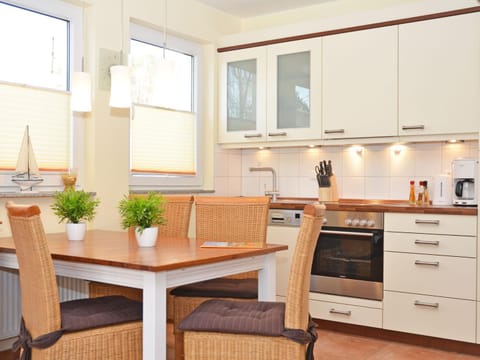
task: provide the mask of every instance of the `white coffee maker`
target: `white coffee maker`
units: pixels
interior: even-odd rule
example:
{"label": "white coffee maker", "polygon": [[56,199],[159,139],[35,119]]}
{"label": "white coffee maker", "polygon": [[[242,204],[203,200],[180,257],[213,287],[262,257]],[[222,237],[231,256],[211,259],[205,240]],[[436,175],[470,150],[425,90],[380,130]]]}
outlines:
{"label": "white coffee maker", "polygon": [[477,182],[478,166],[478,160],[472,159],[457,159],[452,162],[452,170],[453,186],[452,193],[453,205],[462,206],[477,206],[477,198],[478,186]]}

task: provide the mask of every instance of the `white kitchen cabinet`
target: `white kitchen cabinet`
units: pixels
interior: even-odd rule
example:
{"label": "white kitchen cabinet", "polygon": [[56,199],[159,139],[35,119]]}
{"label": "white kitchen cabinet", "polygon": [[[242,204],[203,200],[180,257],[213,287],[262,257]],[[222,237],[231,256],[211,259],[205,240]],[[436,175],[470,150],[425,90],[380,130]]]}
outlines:
{"label": "white kitchen cabinet", "polygon": [[422,135],[479,132],[480,125],[480,13],[467,14],[399,25],[399,135]]}
{"label": "white kitchen cabinet", "polygon": [[476,316],[475,301],[441,297],[428,296],[416,294],[386,291],[384,295],[384,312],[383,317],[385,329],[405,332],[469,342],[475,342]]}
{"label": "white kitchen cabinet", "polygon": [[309,299],[310,314],[313,318],[371,327],[382,328],[382,302],[380,301],[341,296],[319,293],[310,292]]}
{"label": "white kitchen cabinet", "polygon": [[477,289],[476,285],[477,253],[477,217],[465,215],[396,213],[385,213],[384,251],[384,288],[383,311],[383,327],[390,330],[401,331],[462,341],[476,342],[476,311]]}
{"label": "white kitchen cabinet", "polygon": [[321,139],[321,86],[322,82],[321,75],[321,38],[290,42],[268,46],[267,53],[267,141],[281,141],[310,139],[314,138]]}
{"label": "white kitchen cabinet", "polygon": [[266,47],[256,47],[254,48],[219,53],[219,103],[218,142],[223,143],[266,141]]}
{"label": "white kitchen cabinet", "polygon": [[397,65],[398,57],[397,34],[398,26],[385,27],[352,32],[329,36],[325,36],[323,40],[323,102],[322,106],[323,116],[323,139],[377,137],[397,136]]}
{"label": "white kitchen cabinet", "polygon": [[276,252],[276,281],[277,301],[285,302],[287,292],[291,261],[294,251],[299,231],[299,227],[289,226],[281,226],[269,225],[267,228],[267,243],[279,244],[288,246],[288,250]]}
{"label": "white kitchen cabinet", "polygon": [[248,49],[219,53],[219,105],[218,142],[225,144],[234,143],[243,144],[312,139],[321,137],[321,38],[316,38]]}

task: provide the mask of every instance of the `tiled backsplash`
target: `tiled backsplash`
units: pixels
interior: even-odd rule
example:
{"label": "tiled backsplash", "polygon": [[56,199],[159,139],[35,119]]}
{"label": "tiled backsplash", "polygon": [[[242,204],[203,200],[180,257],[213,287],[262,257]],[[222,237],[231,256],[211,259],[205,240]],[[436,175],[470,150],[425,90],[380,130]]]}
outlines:
{"label": "tiled backsplash", "polygon": [[479,159],[478,141],[467,141],[463,143],[448,144],[443,142],[425,143],[412,143],[395,147],[391,145],[366,145],[359,149],[349,146],[340,146],[309,148],[299,147],[294,148],[227,150],[217,147],[215,155],[215,194],[229,196],[248,196],[263,195],[265,190],[272,190],[272,177],[270,172],[250,172],[248,167],[273,167],[277,173],[280,197],[318,197],[318,187],[313,167],[321,160],[332,160],[334,172],[337,176],[340,198],[373,199],[408,199],[409,180],[428,180],[431,185],[434,175],[450,172],[452,159],[461,157]]}

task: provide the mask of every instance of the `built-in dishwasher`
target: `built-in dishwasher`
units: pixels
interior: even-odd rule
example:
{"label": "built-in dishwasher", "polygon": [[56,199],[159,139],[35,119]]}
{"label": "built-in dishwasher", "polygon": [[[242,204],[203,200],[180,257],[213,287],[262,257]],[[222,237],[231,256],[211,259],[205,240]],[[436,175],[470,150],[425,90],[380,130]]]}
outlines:
{"label": "built-in dishwasher", "polygon": [[288,284],[289,275],[291,260],[295,247],[296,240],[298,235],[299,229],[303,215],[303,210],[277,209],[270,209],[269,214],[269,218],[267,234],[267,242],[270,243],[286,245],[288,246],[288,250],[282,251],[276,253],[276,280],[276,285],[277,301],[285,301]]}

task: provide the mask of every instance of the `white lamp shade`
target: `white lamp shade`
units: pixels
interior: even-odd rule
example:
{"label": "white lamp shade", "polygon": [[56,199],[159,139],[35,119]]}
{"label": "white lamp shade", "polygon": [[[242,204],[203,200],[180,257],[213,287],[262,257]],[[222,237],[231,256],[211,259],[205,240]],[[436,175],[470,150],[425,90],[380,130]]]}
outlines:
{"label": "white lamp shade", "polygon": [[129,67],[124,65],[116,65],[111,67],[110,66],[111,82],[110,107],[123,108],[130,108],[131,104],[131,95],[130,72]]}
{"label": "white lamp shade", "polygon": [[91,94],[91,77],[89,73],[83,72],[74,72],[72,75],[71,100],[71,110],[79,112],[90,112],[92,107]]}

